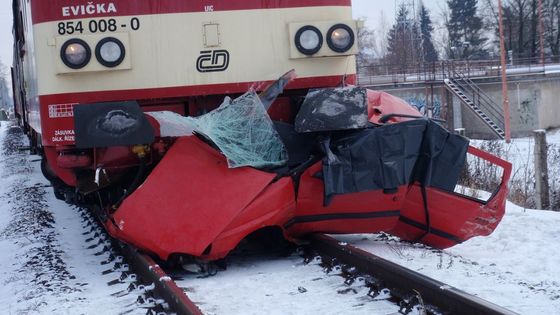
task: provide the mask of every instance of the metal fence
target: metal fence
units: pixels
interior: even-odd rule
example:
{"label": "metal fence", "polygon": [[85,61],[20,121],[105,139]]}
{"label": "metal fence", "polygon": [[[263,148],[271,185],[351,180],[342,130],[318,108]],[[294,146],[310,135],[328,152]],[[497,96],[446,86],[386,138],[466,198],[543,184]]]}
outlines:
{"label": "metal fence", "polygon": [[[455,73],[460,73],[468,78],[495,77],[500,76],[501,66],[499,58],[491,60],[445,60],[432,62],[409,64],[396,64],[380,63],[363,66],[358,66],[358,83],[361,85],[372,85],[394,83],[410,83],[422,81],[441,81],[446,78],[453,78]],[[532,73],[545,73],[549,72],[560,73],[560,55],[546,58],[544,65],[539,58],[535,58],[515,59],[514,62],[507,65],[506,71],[508,75],[512,75]]]}

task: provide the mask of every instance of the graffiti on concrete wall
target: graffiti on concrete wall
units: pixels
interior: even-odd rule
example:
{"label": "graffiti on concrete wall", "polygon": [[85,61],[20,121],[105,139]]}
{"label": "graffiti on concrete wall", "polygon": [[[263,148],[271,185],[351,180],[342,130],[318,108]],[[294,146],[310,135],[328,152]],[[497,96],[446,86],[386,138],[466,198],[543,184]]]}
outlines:
{"label": "graffiti on concrete wall", "polygon": [[[406,101],[418,110],[425,116],[427,115],[428,108],[428,104],[426,104],[426,102],[425,98],[421,97],[413,96],[415,97],[410,97],[406,98]],[[441,100],[439,96],[434,95],[433,101],[432,112],[432,118],[441,118]]]}
{"label": "graffiti on concrete wall", "polygon": [[518,104],[519,122],[521,128],[526,129],[537,128],[538,123],[536,115],[536,109],[533,100],[529,99],[524,99]]}

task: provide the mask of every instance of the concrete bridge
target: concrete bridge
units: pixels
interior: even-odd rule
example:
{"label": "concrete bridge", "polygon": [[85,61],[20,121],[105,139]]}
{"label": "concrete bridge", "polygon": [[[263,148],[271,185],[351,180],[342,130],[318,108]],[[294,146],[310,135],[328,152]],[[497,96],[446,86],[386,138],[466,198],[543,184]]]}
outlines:
{"label": "concrete bridge", "polygon": [[[504,125],[502,99],[502,88],[499,61],[441,61],[439,62],[416,65],[412,67],[404,68],[400,65],[394,67],[383,65],[359,68],[358,84],[373,89],[383,90],[400,97],[419,108],[428,116],[446,120],[448,129],[466,128],[467,136],[471,138],[492,139],[503,138]],[[560,128],[560,63],[535,64],[535,60],[521,60],[514,65],[508,65],[507,72],[511,133],[512,137],[528,136],[534,129]]]}

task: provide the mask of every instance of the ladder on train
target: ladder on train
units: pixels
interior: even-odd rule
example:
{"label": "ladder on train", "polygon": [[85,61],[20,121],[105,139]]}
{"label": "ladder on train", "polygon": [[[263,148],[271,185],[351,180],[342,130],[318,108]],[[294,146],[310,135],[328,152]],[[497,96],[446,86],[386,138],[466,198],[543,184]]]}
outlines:
{"label": "ladder on train", "polygon": [[454,71],[454,76],[444,79],[444,82],[447,89],[460,99],[461,102],[465,105],[493,131],[499,139],[505,139],[504,125],[504,121],[500,106],[497,104],[471,80],[462,74]]}

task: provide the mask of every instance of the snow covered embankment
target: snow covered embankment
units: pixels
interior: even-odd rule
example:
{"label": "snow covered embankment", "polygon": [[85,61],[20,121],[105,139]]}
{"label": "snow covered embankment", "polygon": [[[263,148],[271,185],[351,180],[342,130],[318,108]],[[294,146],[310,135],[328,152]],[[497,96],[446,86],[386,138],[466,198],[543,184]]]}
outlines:
{"label": "snow covered embankment", "polygon": [[[385,235],[363,235],[335,236],[340,240],[358,247],[497,304],[522,314],[560,314],[560,229],[560,212],[525,209],[508,201],[505,216],[492,235],[485,237],[476,237],[454,247],[444,250],[436,250],[422,245],[399,242],[398,239]],[[513,163],[513,179],[528,187],[534,182],[533,161],[533,151],[534,141],[530,138],[513,139],[511,144],[501,146],[502,157]],[[547,141],[551,149],[556,151],[549,151],[549,175],[552,191],[560,186],[560,168],[557,163],[550,163],[560,151],[560,131],[548,132]],[[475,146],[481,147],[482,141],[473,141]]]}
{"label": "snow covered embankment", "polygon": [[119,284],[110,287],[106,284],[120,275],[115,273],[102,275],[102,271],[111,267],[100,263],[108,257],[95,254],[100,248],[87,248],[86,238],[77,209],[71,207],[60,201],[55,199],[48,182],[42,177],[40,169],[40,158],[36,156],[29,156],[27,151],[19,151],[25,143],[24,136],[20,129],[4,121],[0,127],[0,254],[0,303],[4,314],[117,314],[132,309],[132,314],[145,314],[145,310],[133,310],[137,295],[131,294],[112,296],[112,292],[126,292],[127,284]]}

